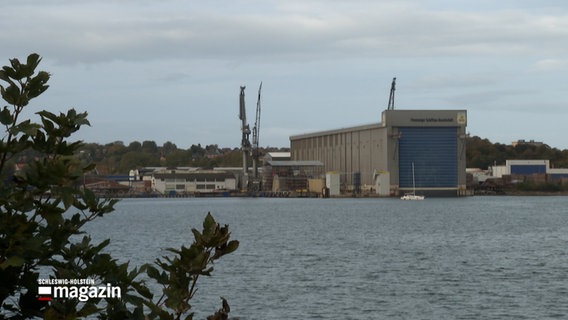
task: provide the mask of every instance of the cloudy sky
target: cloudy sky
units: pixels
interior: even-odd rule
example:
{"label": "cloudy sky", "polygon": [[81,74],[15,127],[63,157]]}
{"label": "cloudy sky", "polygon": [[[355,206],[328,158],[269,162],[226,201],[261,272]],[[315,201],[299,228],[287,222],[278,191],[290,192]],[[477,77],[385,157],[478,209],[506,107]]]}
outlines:
{"label": "cloudy sky", "polygon": [[289,146],[290,135],[378,122],[387,104],[392,77],[397,77],[396,109],[468,109],[468,133],[506,144],[518,139],[543,141],[554,147],[567,149],[568,93],[568,3],[564,0],[397,0],[235,0],[229,1],[157,0],[3,0],[0,6],[0,65],[7,65],[10,58],[23,58],[35,51],[43,57],[41,69],[52,73],[51,88],[36,102],[35,107],[60,112],[72,107],[88,112],[92,126],[81,131],[76,137],[91,142],[134,141],[153,140],[160,144],[169,140],[184,149],[196,143],[235,147],[240,144],[240,121],[238,117],[239,86],[245,85],[249,123],[254,123],[258,86],[263,81],[260,145],[280,147]]}

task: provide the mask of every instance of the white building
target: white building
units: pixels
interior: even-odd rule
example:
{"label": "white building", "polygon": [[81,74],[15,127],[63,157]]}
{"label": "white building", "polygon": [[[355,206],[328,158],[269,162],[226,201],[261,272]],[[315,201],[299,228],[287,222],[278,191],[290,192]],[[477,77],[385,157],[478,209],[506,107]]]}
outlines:
{"label": "white building", "polygon": [[551,168],[549,160],[506,160],[505,165],[499,166],[491,166],[492,176],[501,178],[505,175],[509,175],[513,174],[520,175],[543,174],[549,175],[552,180],[568,178],[568,169],[562,168]]}
{"label": "white building", "polygon": [[499,166],[491,166],[492,172],[494,177],[498,177],[500,178],[504,175],[518,174],[522,175],[531,174],[544,174],[549,173],[550,167],[549,160],[506,160],[505,165]]}
{"label": "white building", "polygon": [[236,190],[236,179],[233,173],[217,170],[191,170],[169,169],[154,171],[152,177],[152,187],[154,191],[164,194],[171,194],[173,193],[180,194],[203,193],[219,191],[232,191]]}

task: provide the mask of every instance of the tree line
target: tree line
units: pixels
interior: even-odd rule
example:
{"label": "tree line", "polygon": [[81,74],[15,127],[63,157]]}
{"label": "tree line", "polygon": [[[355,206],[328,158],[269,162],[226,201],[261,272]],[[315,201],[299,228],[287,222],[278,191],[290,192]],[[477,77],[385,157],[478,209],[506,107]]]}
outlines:
{"label": "tree line", "polygon": [[[136,141],[131,142],[127,145],[121,141],[116,141],[108,144],[86,143],[80,150],[80,156],[84,158],[85,162],[93,162],[97,164],[98,173],[104,175],[120,175],[127,174],[132,169],[155,166],[178,167],[188,166],[195,167],[242,167],[242,154],[240,148],[224,148],[214,144],[203,146],[199,144],[193,144],[187,149],[179,148],[172,142],[168,141],[159,146],[155,141],[147,140],[142,142]],[[477,168],[486,169],[494,165],[503,165],[506,160],[519,159],[550,160],[552,166],[559,168],[568,168],[568,149],[562,150],[545,145],[519,144],[515,146],[492,142],[478,136],[467,137],[466,146],[466,164],[468,168]],[[261,153],[289,151],[289,148],[266,147],[261,149]]]}
{"label": "tree line", "polygon": [[468,138],[466,142],[466,166],[469,168],[476,168],[487,169],[491,166],[496,165],[504,165],[506,160],[550,160],[551,166],[558,168],[568,168],[568,149],[561,150],[556,148],[553,148],[545,144],[539,145],[534,145],[529,143],[523,144],[517,144],[516,146],[499,143],[493,143],[488,140],[477,136],[473,136]]}
{"label": "tree line", "polygon": [[[215,144],[208,145],[194,144],[187,149],[179,148],[174,143],[169,141],[160,146],[155,141],[147,140],[142,142],[136,141],[131,142],[127,145],[121,141],[116,141],[108,144],[86,143],[80,148],[80,156],[87,162],[95,162],[98,173],[102,175],[112,175],[127,174],[130,170],[142,167],[154,167],[158,166],[173,167],[204,167],[208,168],[217,167],[242,167],[242,153],[239,148],[223,148]],[[261,154],[278,151],[289,151],[289,148],[261,147]]]}
{"label": "tree line", "polygon": [[[128,145],[121,141],[116,141],[108,144],[86,143],[80,148],[80,156],[87,162],[96,162],[98,173],[104,175],[118,175],[127,174],[132,169],[157,166],[174,167],[180,167],[185,166],[210,168],[215,167],[242,167],[242,154],[240,148],[232,148],[220,147],[216,144],[207,145],[193,144],[187,149],[179,148],[172,142],[168,141],[159,146],[154,140],[132,141]],[[477,136],[467,137],[466,146],[466,164],[468,168],[477,168],[486,169],[494,165],[503,165],[506,160],[521,159],[549,160],[554,167],[561,168],[568,168],[568,149],[562,150],[545,145],[519,144],[515,146],[499,143],[493,143],[487,139]],[[261,153],[290,151],[289,148],[266,147],[261,149]]]}

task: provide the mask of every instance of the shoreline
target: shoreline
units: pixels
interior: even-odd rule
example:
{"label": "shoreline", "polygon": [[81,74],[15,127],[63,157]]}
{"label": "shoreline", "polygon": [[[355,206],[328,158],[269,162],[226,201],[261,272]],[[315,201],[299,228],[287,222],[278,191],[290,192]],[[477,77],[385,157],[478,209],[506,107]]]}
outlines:
{"label": "shoreline", "polygon": [[[250,194],[239,192],[237,193],[212,193],[190,194],[163,195],[155,194],[138,194],[116,195],[97,195],[102,198],[131,199],[139,198],[142,199],[154,199],[177,198],[317,198],[326,199],[320,193],[304,193],[286,192],[272,193]],[[551,192],[541,191],[530,191],[504,190],[501,192],[473,193],[466,196],[455,196],[455,198],[463,198],[479,196],[482,197],[517,196],[521,197],[526,196],[540,196],[544,197],[559,196],[568,196],[568,191]],[[361,194],[344,194],[336,196],[331,196],[327,198],[339,199],[344,198],[374,198],[395,199],[399,197],[395,196],[380,196],[376,194],[366,193]],[[449,198],[447,197],[438,197],[441,198]]]}

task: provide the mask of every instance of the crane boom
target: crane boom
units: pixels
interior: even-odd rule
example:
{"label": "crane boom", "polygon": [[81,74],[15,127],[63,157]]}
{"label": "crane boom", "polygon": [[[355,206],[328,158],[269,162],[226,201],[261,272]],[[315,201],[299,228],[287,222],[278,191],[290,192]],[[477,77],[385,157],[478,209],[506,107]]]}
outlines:
{"label": "crane boom", "polygon": [[255,123],[253,130],[253,140],[252,144],[254,149],[258,149],[259,145],[259,139],[260,125],[261,105],[261,97],[262,81],[259,86],[258,95]]}
{"label": "crane boom", "polygon": [[246,86],[241,86],[240,89],[239,111],[239,119],[244,121],[242,122],[245,123],[246,123],[246,119],[245,100],[245,92]]}
{"label": "crane boom", "polygon": [[260,127],[261,105],[261,97],[262,81],[259,86],[258,95],[256,112],[255,123],[253,129],[252,155],[253,165],[253,175],[256,180],[258,177],[258,164],[260,155],[259,144]]}
{"label": "crane boom", "polygon": [[395,77],[392,82],[391,87],[387,110],[394,110],[395,89],[396,78],[397,77]]}

